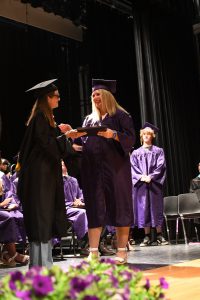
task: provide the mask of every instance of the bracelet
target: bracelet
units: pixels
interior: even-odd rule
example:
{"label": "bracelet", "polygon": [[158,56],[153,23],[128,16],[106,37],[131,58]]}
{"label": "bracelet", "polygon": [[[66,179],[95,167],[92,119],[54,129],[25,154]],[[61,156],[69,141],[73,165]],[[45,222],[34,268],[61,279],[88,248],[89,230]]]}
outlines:
{"label": "bracelet", "polygon": [[113,130],[113,134],[112,138],[115,139],[116,139],[117,135],[117,131]]}

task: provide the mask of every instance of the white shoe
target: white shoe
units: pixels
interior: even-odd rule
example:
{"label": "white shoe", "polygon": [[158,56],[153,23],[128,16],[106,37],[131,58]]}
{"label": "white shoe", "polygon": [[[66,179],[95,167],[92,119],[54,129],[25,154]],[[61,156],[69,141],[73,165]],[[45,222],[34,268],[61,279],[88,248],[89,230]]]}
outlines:
{"label": "white shoe", "polygon": [[[90,261],[94,259],[98,259],[100,255],[98,249],[99,248],[89,248],[89,254],[87,258],[87,261]],[[97,253],[94,253],[95,252]]]}

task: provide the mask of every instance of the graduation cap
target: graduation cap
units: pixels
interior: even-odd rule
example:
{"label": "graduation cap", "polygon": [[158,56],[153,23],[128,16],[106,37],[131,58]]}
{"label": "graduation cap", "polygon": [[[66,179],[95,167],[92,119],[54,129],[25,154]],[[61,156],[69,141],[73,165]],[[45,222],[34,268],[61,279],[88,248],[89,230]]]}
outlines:
{"label": "graduation cap", "polygon": [[41,97],[58,89],[57,86],[56,86],[52,83],[54,82],[58,79],[50,79],[52,80],[48,80],[37,84],[31,88],[25,91],[28,92],[33,92],[36,98]]}
{"label": "graduation cap", "polygon": [[153,133],[157,133],[159,130],[159,128],[152,124],[148,122],[145,122],[145,123],[142,127],[141,129],[150,128],[155,132]]}
{"label": "graduation cap", "polygon": [[96,79],[92,79],[92,91],[98,90],[99,89],[103,89],[108,91],[112,93],[113,95],[116,91],[116,80],[112,80]]}

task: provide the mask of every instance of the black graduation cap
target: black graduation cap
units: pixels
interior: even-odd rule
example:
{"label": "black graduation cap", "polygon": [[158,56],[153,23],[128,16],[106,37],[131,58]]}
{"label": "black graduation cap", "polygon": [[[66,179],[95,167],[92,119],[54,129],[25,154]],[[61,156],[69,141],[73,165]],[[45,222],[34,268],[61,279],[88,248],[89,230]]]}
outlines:
{"label": "black graduation cap", "polygon": [[159,130],[159,128],[152,124],[148,122],[144,122],[146,123],[142,126],[142,129],[149,128],[150,128],[155,132],[153,133],[157,133]]}
{"label": "black graduation cap", "polygon": [[92,91],[94,91],[98,89],[104,89],[108,91],[109,91],[114,94],[116,91],[116,80],[112,80],[96,79],[92,79]]}
{"label": "black graduation cap", "polygon": [[41,97],[45,95],[58,89],[57,86],[56,86],[52,83],[54,82],[58,79],[50,79],[52,80],[48,80],[37,84],[31,88],[25,91],[28,92],[34,92],[34,94],[36,98]]}

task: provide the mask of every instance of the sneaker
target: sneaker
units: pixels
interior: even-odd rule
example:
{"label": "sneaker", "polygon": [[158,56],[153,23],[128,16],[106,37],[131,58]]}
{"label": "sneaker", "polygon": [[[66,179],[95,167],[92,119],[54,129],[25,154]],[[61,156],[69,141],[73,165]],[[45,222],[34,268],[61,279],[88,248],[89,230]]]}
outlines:
{"label": "sneaker", "polygon": [[169,244],[167,240],[165,240],[165,239],[162,235],[158,235],[157,238],[157,244],[161,246],[164,245],[168,245]]}
{"label": "sneaker", "polygon": [[145,237],[143,241],[140,245],[140,247],[145,247],[150,245],[150,240],[149,236],[145,236]]}
{"label": "sneaker", "polygon": [[130,246],[131,245],[135,245],[136,243],[134,239],[133,238],[129,239]]}

